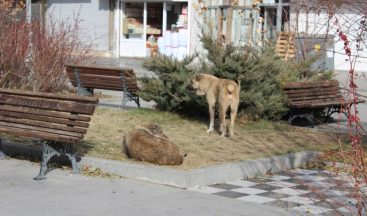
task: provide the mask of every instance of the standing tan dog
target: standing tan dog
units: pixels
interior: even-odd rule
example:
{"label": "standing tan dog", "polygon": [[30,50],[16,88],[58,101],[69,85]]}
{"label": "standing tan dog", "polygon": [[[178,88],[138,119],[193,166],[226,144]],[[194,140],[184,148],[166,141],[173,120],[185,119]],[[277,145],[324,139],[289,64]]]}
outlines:
{"label": "standing tan dog", "polygon": [[232,136],[234,135],[233,131],[235,119],[236,118],[239,102],[239,95],[240,89],[239,85],[235,82],[231,80],[225,79],[220,79],[212,75],[204,74],[198,74],[191,82],[191,88],[195,90],[197,95],[201,96],[205,95],[209,106],[210,121],[209,128],[207,132],[210,133],[214,131],[214,122],[215,106],[218,101],[220,120],[220,131],[222,136],[225,136],[227,132],[226,121],[225,123],[226,114],[229,107],[230,109],[230,120],[229,135]]}

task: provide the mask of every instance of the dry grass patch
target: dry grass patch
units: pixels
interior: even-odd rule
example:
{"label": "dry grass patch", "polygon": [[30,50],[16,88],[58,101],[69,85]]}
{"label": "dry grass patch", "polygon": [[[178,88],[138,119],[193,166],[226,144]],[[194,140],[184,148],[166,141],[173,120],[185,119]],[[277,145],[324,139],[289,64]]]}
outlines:
{"label": "dry grass patch", "polygon": [[277,155],[308,150],[321,151],[329,150],[338,148],[338,136],[334,133],[320,132],[308,129],[290,127],[286,124],[282,123],[275,123],[264,121],[242,124],[238,123],[235,129],[235,137],[231,138],[221,138],[218,133],[210,134],[206,134],[207,126],[207,122],[198,120],[188,119],[172,113],[155,111],[143,109],[137,109],[128,111],[109,108],[98,108],[94,115],[87,134],[82,144],[78,145],[78,152],[83,154],[110,159],[129,161],[122,152],[122,142],[124,134],[134,126],[142,123],[153,122],[160,124],[164,131],[171,141],[179,146],[181,153],[187,154],[183,164],[179,166],[174,166],[175,168],[186,169],[201,167],[221,163],[237,161]]}

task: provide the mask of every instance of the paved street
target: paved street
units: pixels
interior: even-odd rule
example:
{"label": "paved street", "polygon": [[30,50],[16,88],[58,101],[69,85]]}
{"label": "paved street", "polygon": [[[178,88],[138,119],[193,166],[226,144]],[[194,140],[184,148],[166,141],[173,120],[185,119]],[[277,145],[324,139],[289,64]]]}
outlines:
{"label": "paved street", "polygon": [[137,180],[121,179],[110,179],[94,177],[85,177],[81,175],[71,175],[69,170],[56,169],[49,173],[47,180],[38,182],[31,180],[39,171],[39,164],[13,159],[0,160],[0,216],[67,216],[71,215],[80,216],[106,216],[127,215],[172,216],[181,215],[194,216],[198,215],[221,216],[241,215],[245,216],[256,215],[272,216],[289,215],[285,211],[279,208],[235,200],[224,197],[210,195],[161,185],[145,183]]}

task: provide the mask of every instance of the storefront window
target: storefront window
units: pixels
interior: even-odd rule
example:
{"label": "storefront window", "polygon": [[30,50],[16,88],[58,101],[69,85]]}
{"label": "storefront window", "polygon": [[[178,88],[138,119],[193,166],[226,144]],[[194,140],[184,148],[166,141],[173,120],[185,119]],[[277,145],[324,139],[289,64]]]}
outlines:
{"label": "storefront window", "polygon": [[122,56],[137,56],[141,57],[146,56],[154,56],[159,52],[166,55],[181,59],[186,55],[188,48],[188,2],[149,2],[145,1],[137,2],[130,2],[120,1],[120,7],[122,12],[120,42],[120,52]]}
{"label": "storefront window", "polygon": [[124,14],[122,22],[122,33],[124,38],[127,39],[144,39],[144,4],[143,2],[141,3],[126,3],[124,9]]}
{"label": "storefront window", "polygon": [[188,23],[187,10],[188,5],[187,3],[179,2],[167,2],[167,30],[176,31],[177,31],[178,28],[187,28]]}
{"label": "storefront window", "polygon": [[166,28],[165,30],[164,37],[158,39],[158,52],[165,55],[181,60],[185,57],[187,53],[188,39],[188,2],[166,2],[166,17],[165,24]]}
{"label": "storefront window", "polygon": [[163,15],[163,3],[147,3],[147,36],[148,38],[153,35],[153,36],[157,38],[158,36],[162,35]]}

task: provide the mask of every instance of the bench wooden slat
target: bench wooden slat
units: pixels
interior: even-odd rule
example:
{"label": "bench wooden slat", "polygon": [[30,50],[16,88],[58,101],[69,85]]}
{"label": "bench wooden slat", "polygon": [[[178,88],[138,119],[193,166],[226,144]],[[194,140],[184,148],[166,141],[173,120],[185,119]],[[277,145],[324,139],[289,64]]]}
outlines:
{"label": "bench wooden slat", "polygon": [[[82,81],[83,86],[91,88],[112,88],[116,88],[120,90],[123,90],[123,81],[122,81],[120,76],[108,76],[97,74],[99,75],[93,74],[82,74],[81,73],[80,78]],[[138,90],[137,81],[136,77],[135,76],[133,77],[125,77],[125,85],[126,83],[128,89],[131,90]],[[68,72],[68,76],[71,82],[75,87],[77,86],[77,82],[76,78],[73,73]]]}
{"label": "bench wooden slat", "polygon": [[342,97],[338,97],[336,98],[332,98],[320,99],[316,99],[305,101],[297,101],[291,102],[292,105],[297,104],[302,104],[302,103],[311,105],[311,104],[315,103],[322,104],[323,101],[327,106],[329,103],[330,102],[336,102],[340,104],[345,104],[343,103],[347,101]]}
{"label": "bench wooden slat", "polygon": [[326,87],[332,87],[339,86],[339,82],[336,80],[331,80],[329,81],[322,81],[304,82],[290,82],[286,84],[283,88],[286,89],[308,88]]}
{"label": "bench wooden slat", "polygon": [[55,155],[67,155],[72,165],[73,173],[79,173],[73,145],[81,141],[86,133],[90,121],[95,109],[98,99],[90,97],[76,96],[69,96],[56,94],[14,90],[4,89],[0,89],[0,134],[4,134],[14,136],[28,137],[37,140],[37,143],[42,144],[43,149],[41,166],[39,174],[33,179],[38,180],[45,179],[48,161]]}
{"label": "bench wooden slat", "polygon": [[[81,74],[79,75],[82,80],[87,79],[96,79],[105,81],[122,81],[122,80],[120,76],[110,76],[103,74]],[[136,80],[137,80],[135,76],[128,76],[124,79],[128,82],[136,82]],[[68,72],[68,76],[73,80],[76,80],[74,73]]]}
{"label": "bench wooden slat", "polygon": [[298,108],[322,108],[330,106],[337,106],[346,105],[344,103],[340,103],[340,101],[322,101],[318,102],[315,102],[307,104],[306,103],[292,104],[293,107]]}
{"label": "bench wooden slat", "polygon": [[67,119],[55,118],[47,116],[43,116],[25,113],[12,112],[6,111],[1,111],[0,109],[0,115],[7,117],[22,118],[32,120],[42,121],[45,122],[54,123],[67,125],[80,127],[84,128],[88,128],[89,127],[89,123],[83,121],[83,122],[72,120]]}
{"label": "bench wooden slat", "polygon": [[129,71],[133,71],[133,69],[132,68],[124,67],[125,68],[118,67],[118,68],[102,66],[91,65],[87,66],[89,65],[70,64],[65,64],[65,67],[69,68],[73,68],[72,69],[76,67],[78,68],[93,69],[112,71],[122,71],[120,70]]}
{"label": "bench wooden slat", "polygon": [[339,99],[341,100],[344,98],[341,95],[337,94],[333,95],[321,95],[317,96],[301,97],[303,96],[299,97],[295,97],[289,98],[288,99],[291,103],[293,102],[302,101],[309,102],[315,100],[321,100],[319,99],[327,100],[331,99],[335,100]]}
{"label": "bench wooden slat", "polygon": [[0,104],[13,105],[33,108],[37,108],[49,110],[54,110],[66,112],[72,112],[84,114],[93,114],[95,107],[93,104],[88,104],[70,101],[62,101],[43,98],[38,98],[34,95],[33,97],[29,96],[25,96],[13,95],[2,94],[1,96],[0,94]]}
{"label": "bench wooden slat", "polygon": [[74,87],[77,87],[78,94],[93,94],[93,89],[104,89],[122,91],[127,91],[128,94],[125,94],[121,103],[125,105],[128,100],[133,101],[140,107],[139,97],[136,93],[139,89],[137,82],[137,77],[133,70],[129,68],[112,68],[95,66],[75,65],[66,64],[65,67],[66,73],[70,81]]}
{"label": "bench wooden slat", "polygon": [[74,132],[82,134],[86,134],[87,130],[88,129],[78,127],[66,126],[66,125],[50,123],[41,121],[26,119],[20,118],[16,118],[1,116],[0,114],[0,121],[12,123],[16,123],[23,124],[31,126],[37,126],[45,128],[55,129],[65,131]]}
{"label": "bench wooden slat", "polygon": [[331,97],[329,96],[339,95],[341,96],[342,94],[340,92],[336,91],[330,91],[332,92],[327,91],[329,92],[324,92],[326,94],[323,94],[323,92],[312,92],[307,93],[293,94],[289,94],[286,96],[290,99],[304,97],[316,97],[323,96],[327,96]]}
{"label": "bench wooden slat", "polygon": [[38,98],[53,99],[70,101],[91,103],[92,104],[98,104],[98,99],[93,97],[82,96],[68,95],[57,94],[49,93],[43,93],[37,92],[25,91],[9,89],[1,89],[0,87],[0,94],[3,95],[12,95],[25,96],[34,98]]}
{"label": "bench wooden slat", "polygon": [[[55,135],[60,135],[81,139],[85,136],[82,134],[73,132],[57,130],[53,129],[40,127],[27,125],[19,123],[3,122],[0,121],[0,126],[3,127],[7,127],[18,128],[24,130],[35,131],[42,132]],[[40,138],[42,138],[41,136]]]}
{"label": "bench wooden slat", "polygon": [[[108,80],[96,78],[83,77],[85,78],[80,78],[83,80],[82,84],[88,86],[89,83],[93,83],[101,85],[110,85],[123,86],[123,82],[121,80],[117,79],[110,79]],[[128,88],[135,87],[137,87],[137,83],[136,81],[126,80],[125,83],[126,84]],[[73,83],[77,83],[76,79],[71,79],[70,81]]]}
{"label": "bench wooden slat", "polygon": [[320,87],[316,88],[312,88],[300,89],[285,89],[284,91],[287,95],[300,94],[304,93],[307,94],[311,94],[327,92],[339,92],[339,88],[337,87],[318,88]]}
{"label": "bench wooden slat", "polygon": [[121,72],[123,72],[126,77],[135,77],[135,74],[132,69],[124,68],[118,68],[98,67],[90,66],[72,65],[65,65],[67,73],[74,73],[75,66],[77,68],[79,73],[82,74],[91,74],[98,75],[115,76],[119,77],[121,76]]}
{"label": "bench wooden slat", "polygon": [[1,128],[0,126],[0,133],[9,134],[19,136],[23,136],[33,138],[41,138],[47,140],[59,142],[68,143],[77,143],[81,140],[80,139],[75,137],[65,136],[58,134],[57,135],[43,132],[41,131],[33,131],[26,129],[17,128],[17,127],[2,126]]}
{"label": "bench wooden slat", "polygon": [[[341,105],[346,105],[348,104],[348,100],[346,99],[340,99],[336,100],[331,99],[329,100],[322,100],[304,101],[299,101],[293,102],[289,105],[296,106],[298,106],[303,105],[311,107],[314,106],[318,107],[323,106],[328,107],[326,106],[334,105],[338,105],[343,106]],[[365,101],[366,100],[359,99],[355,102],[358,103],[364,103]],[[351,104],[355,103],[353,102],[355,101],[350,101]]]}
{"label": "bench wooden slat", "polygon": [[[123,86],[120,82],[119,84],[113,83],[108,83],[94,82],[86,81],[88,82],[84,82],[83,85],[84,86],[91,88],[98,88],[114,90],[120,90],[120,91],[124,90],[123,87]],[[138,91],[138,87],[136,85],[132,86],[127,85],[127,89],[132,92],[134,92]],[[77,86],[77,82],[72,82],[74,81],[70,82],[76,87]]]}
{"label": "bench wooden slat", "polygon": [[326,108],[325,123],[331,115],[336,112],[344,112],[339,107],[350,105],[354,103],[360,103],[365,101],[363,100],[353,101],[349,103],[344,97],[339,87],[339,82],[336,80],[329,81],[316,81],[298,82],[294,82],[288,83],[283,87],[284,93],[287,97],[288,105],[291,109],[288,121],[291,124],[294,119],[299,118],[306,118],[310,123],[313,128],[315,124],[314,112],[318,110],[324,111]]}
{"label": "bench wooden slat", "polygon": [[[50,117],[63,119],[70,120],[81,121],[90,122],[91,118],[90,116],[80,115],[68,113],[59,112],[55,111],[43,110],[32,108],[23,107],[19,107],[8,105],[0,105],[0,111],[8,111],[13,112],[30,114],[42,116],[46,116]],[[59,122],[54,122],[57,123]]]}

